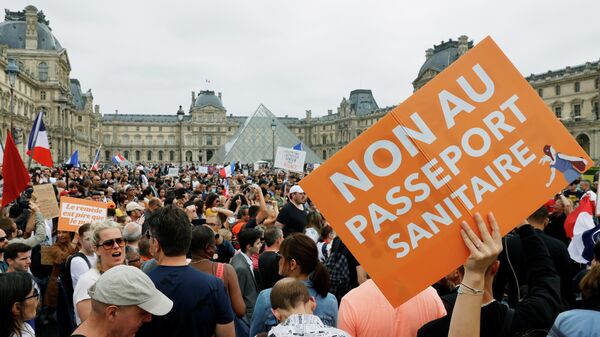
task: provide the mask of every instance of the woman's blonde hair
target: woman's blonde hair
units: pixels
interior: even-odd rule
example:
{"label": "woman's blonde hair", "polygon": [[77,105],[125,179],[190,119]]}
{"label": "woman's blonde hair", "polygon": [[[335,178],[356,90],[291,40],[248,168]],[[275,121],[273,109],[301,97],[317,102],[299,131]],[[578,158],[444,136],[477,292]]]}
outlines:
{"label": "woman's blonde hair", "polygon": [[[117,222],[108,219],[106,220],[95,221],[91,223],[91,227],[90,229],[92,232],[91,243],[97,248],[100,243],[100,233],[105,230],[115,228],[120,230],[121,232],[122,228]],[[102,273],[101,260],[101,256],[97,255],[96,265],[96,269]]]}

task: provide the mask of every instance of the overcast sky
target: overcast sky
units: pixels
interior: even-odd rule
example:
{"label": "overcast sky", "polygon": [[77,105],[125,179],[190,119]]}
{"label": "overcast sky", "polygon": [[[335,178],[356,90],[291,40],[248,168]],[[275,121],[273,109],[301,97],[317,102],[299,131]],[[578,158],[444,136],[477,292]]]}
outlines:
{"label": "overcast sky", "polygon": [[191,92],[208,89],[223,93],[223,103],[228,112],[237,115],[249,115],[262,103],[278,116],[304,116],[304,111],[310,109],[315,117],[327,114],[328,109],[336,109],[343,97],[348,97],[351,90],[360,88],[371,89],[380,107],[398,104],[412,94],[412,83],[425,59],[425,50],[442,41],[465,34],[476,43],[490,34],[521,72],[526,75],[597,60],[600,56],[599,1],[459,1],[437,0],[433,1],[281,0],[194,0],[146,1],[136,0],[118,0],[87,1],[75,0],[32,1],[11,0],[2,2],[5,8],[21,10],[30,3],[44,12],[55,35],[68,52],[72,68],[71,77],[80,79],[84,90],[92,89],[95,104],[100,104],[102,114],[110,113],[163,114],[175,113],[181,104],[187,112],[191,102]]}

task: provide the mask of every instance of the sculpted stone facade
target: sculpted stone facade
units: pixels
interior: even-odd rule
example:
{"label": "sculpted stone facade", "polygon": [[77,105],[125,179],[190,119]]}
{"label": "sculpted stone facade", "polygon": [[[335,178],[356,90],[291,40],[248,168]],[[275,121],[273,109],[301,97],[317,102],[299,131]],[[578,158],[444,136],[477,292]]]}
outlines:
{"label": "sculpted stone facade", "polygon": [[[79,157],[82,162],[91,161],[98,143],[101,127],[99,107],[93,107],[93,97],[90,90],[82,94],[79,80],[69,78],[71,67],[67,51],[52,34],[49,24],[42,12],[33,6],[29,6],[17,13],[6,10],[5,22],[0,23],[0,66],[3,70],[0,74],[0,126],[4,142],[7,130],[11,129],[19,150],[23,155],[26,150],[27,141],[34,120],[38,111],[45,111],[44,123],[48,132],[54,162],[60,162],[70,156],[75,149],[79,149]],[[20,68],[13,88],[13,114],[10,107],[11,95],[11,87],[8,76],[5,71],[10,61]]]}
{"label": "sculpted stone facade", "polygon": [[[10,85],[5,71],[0,72],[0,125],[3,133],[12,126],[19,150],[24,153],[31,126],[38,110],[46,111],[44,121],[49,133],[54,162],[62,162],[77,148],[81,163],[91,163],[97,147],[102,143],[101,162],[110,163],[111,157],[118,153],[133,162],[206,163],[236,132],[248,117],[228,115],[222,101],[221,93],[205,90],[192,94],[190,105],[185,111],[182,107],[172,113],[161,115],[127,114],[118,113],[101,115],[98,105],[94,106],[92,91],[83,92],[79,80],[69,78],[71,67],[67,52],[53,35],[44,14],[31,5],[19,12],[6,11],[5,21],[0,24],[0,66],[4,70],[13,59],[20,69],[14,88],[14,114],[10,113]],[[598,108],[600,65],[598,61],[526,77],[553,112],[560,118],[584,149],[596,160],[600,158],[600,114]],[[291,130],[305,146],[310,148],[320,157],[327,159],[388,113],[393,107],[380,108],[369,89],[358,89],[350,92],[349,98],[343,98],[335,112],[331,109],[325,116],[315,117],[310,109],[306,111],[304,118],[278,117],[279,121]],[[412,84],[415,92],[471,48],[474,43],[461,35],[458,40],[443,42],[426,51],[426,59]]]}
{"label": "sculpted stone facade", "polygon": [[526,78],[546,104],[563,123],[582,147],[596,163],[600,158],[600,115],[598,107],[600,70],[600,63],[596,61],[574,66],[569,66],[562,69],[539,74],[532,74]]}
{"label": "sculpted stone facade", "polygon": [[168,115],[112,114],[104,114],[103,119],[103,154],[101,158],[104,162],[109,162],[112,156],[119,153],[132,162],[145,161],[143,162],[205,163],[211,158],[220,146],[226,143],[229,138],[236,132],[238,127],[245,117],[239,118],[231,115],[227,117],[226,111],[221,102],[221,92],[217,95],[212,91],[200,91],[197,97],[192,92],[192,102],[187,112],[180,107],[176,113]]}

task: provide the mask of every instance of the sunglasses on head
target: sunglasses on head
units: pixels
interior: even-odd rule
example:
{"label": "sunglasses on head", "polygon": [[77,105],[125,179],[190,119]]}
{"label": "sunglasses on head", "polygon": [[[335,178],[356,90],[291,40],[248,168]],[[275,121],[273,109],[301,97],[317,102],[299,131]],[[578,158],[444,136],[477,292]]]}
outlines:
{"label": "sunglasses on head", "polygon": [[99,244],[98,246],[101,246],[108,250],[113,248],[115,243],[120,247],[124,247],[126,243],[126,240],[122,238],[115,238],[117,239],[113,239],[107,240]]}

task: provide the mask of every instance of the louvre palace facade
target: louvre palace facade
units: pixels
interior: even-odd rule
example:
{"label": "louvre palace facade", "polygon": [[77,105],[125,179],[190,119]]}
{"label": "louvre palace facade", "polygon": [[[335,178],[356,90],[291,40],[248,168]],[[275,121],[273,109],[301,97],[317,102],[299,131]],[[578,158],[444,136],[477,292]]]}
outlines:
{"label": "louvre palace facade", "polygon": [[[0,125],[4,138],[7,129],[11,128],[20,151],[24,153],[31,126],[38,110],[45,111],[44,121],[48,132],[55,162],[66,159],[74,150],[78,150],[81,163],[90,163],[98,146],[102,143],[101,160],[105,163],[118,152],[133,162],[207,163],[224,146],[233,139],[249,117],[238,116],[226,110],[221,93],[205,90],[191,92],[189,104],[174,103],[174,109],[159,115],[138,113],[120,113],[101,114],[99,105],[95,105],[91,90],[83,91],[80,80],[70,77],[71,67],[67,51],[53,34],[46,16],[31,5],[20,11],[6,11],[4,22],[0,22],[0,65],[5,71],[0,72]],[[582,146],[596,160],[600,158],[600,115],[598,108],[600,66],[598,60],[526,77],[531,85]],[[343,98],[337,108],[319,114],[307,109],[300,118],[276,115],[277,125],[282,125],[324,161],[384,116],[394,107],[380,107],[370,89],[355,89]],[[415,91],[425,84],[471,48],[474,44],[465,35],[455,40],[444,41],[425,51],[425,60],[412,84]],[[19,70],[12,83],[8,70],[16,66]],[[266,155],[265,160],[271,160],[272,156]]]}

